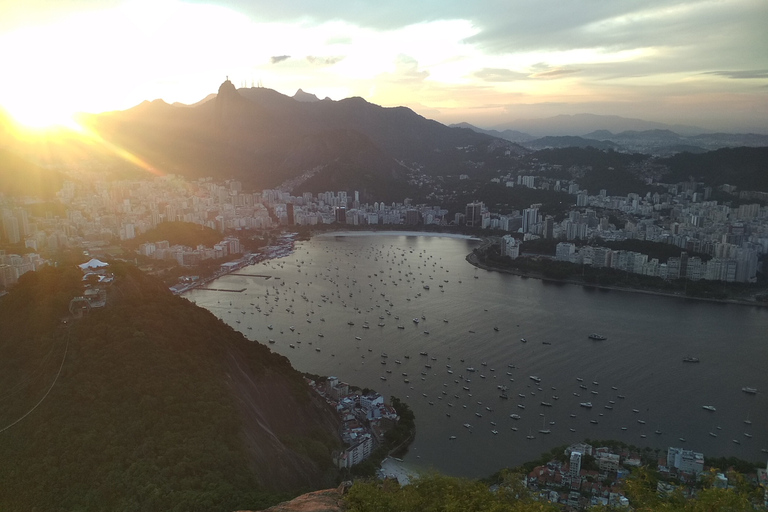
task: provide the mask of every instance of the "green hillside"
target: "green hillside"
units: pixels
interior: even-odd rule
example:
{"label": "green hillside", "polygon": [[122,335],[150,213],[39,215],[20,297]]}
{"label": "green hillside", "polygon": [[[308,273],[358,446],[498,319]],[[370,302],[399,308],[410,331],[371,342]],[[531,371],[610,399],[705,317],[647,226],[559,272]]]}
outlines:
{"label": "green hillside", "polygon": [[211,247],[221,241],[223,237],[220,233],[208,227],[193,223],[187,222],[163,222],[132,240],[130,245],[138,247],[142,243],[149,242],[168,241],[170,245],[182,245],[190,247],[195,247],[198,245],[203,245],[207,247]]}
{"label": "green hillside", "polygon": [[78,269],[51,269],[27,274],[0,304],[0,430],[0,510],[221,511],[264,508],[301,491],[334,485],[336,476],[329,454],[338,445],[336,416],[315,396],[285,358],[233,331],[205,310],[173,295],[132,267],[113,266],[117,279],[108,292],[108,307],[92,311],[81,320],[62,323],[70,296],[80,293]]}

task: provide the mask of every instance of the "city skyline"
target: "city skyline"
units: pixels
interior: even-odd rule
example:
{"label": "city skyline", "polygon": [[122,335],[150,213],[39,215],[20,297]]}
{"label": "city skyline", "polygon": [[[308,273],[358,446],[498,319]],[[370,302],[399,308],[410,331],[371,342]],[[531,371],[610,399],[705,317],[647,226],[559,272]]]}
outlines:
{"label": "city skyline", "polygon": [[127,109],[149,99],[192,104],[215,92],[227,75],[237,87],[261,85],[291,96],[298,89],[335,100],[357,95],[382,106],[406,106],[424,116],[447,124],[464,121],[490,128],[520,119],[589,113],[693,125],[712,130],[768,133],[768,40],[761,23],[768,13],[767,4],[755,1],[601,4],[585,0],[564,5],[550,2],[407,4],[390,3],[364,6],[355,3],[274,5],[232,0],[209,3],[172,1],[142,2],[68,0],[61,2],[34,1],[2,6],[0,45],[14,49],[3,67],[12,79],[0,85],[0,105],[21,121],[34,126],[66,122],[72,113]]}

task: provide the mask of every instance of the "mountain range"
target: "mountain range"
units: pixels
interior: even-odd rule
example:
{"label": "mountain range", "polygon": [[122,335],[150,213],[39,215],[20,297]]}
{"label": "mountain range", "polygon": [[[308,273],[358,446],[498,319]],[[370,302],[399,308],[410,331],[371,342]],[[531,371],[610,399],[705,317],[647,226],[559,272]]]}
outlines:
{"label": "mountain range", "polygon": [[11,193],[23,193],[22,181],[9,175],[26,175],[20,160],[39,164],[29,172],[40,177],[50,174],[50,189],[62,180],[56,170],[77,167],[135,176],[147,171],[159,174],[176,174],[191,178],[239,179],[247,189],[281,188],[285,190],[317,193],[329,190],[359,190],[361,201],[393,201],[419,196],[420,175],[486,177],[489,172],[517,170],[520,157],[543,149],[575,147],[664,156],[686,152],[695,154],[734,146],[768,146],[768,135],[708,133],[694,127],[665,125],[636,119],[586,114],[522,121],[488,130],[465,123],[449,126],[427,119],[404,107],[384,108],[357,97],[340,100],[323,99],[299,89],[293,97],[263,87],[237,88],[226,80],[216,92],[191,105],[169,104],[161,100],[146,101],[129,110],[81,116],[79,120],[93,136],[85,139],[74,133],[35,142],[26,137],[17,137],[0,111],[0,168],[6,172],[0,187]]}
{"label": "mountain range", "polygon": [[459,173],[465,170],[466,148],[470,147],[482,154],[496,150],[527,151],[515,144],[467,129],[451,128],[418,115],[405,107],[383,108],[356,97],[337,101],[321,100],[300,90],[294,99],[267,88],[236,89],[228,80],[222,84],[215,97],[188,107],[176,107],[159,100],[143,103],[129,110],[84,117],[80,120],[113,146],[118,146],[157,171],[193,176],[225,176],[238,179],[254,189],[274,188],[285,182],[301,183],[303,190],[358,189],[363,197],[375,190],[377,199],[402,198],[407,175],[414,170],[427,173]]}
{"label": "mountain range", "polygon": [[[656,156],[668,156],[683,152],[702,153],[728,147],[759,147],[768,146],[768,135],[756,134],[705,133],[697,132],[695,128],[681,126],[679,132],[673,131],[673,126],[614,116],[597,116],[584,114],[579,116],[559,116],[538,120],[533,127],[536,133],[547,128],[551,133],[541,137],[517,130],[507,128],[501,131],[497,129],[485,130],[466,123],[454,125],[511,141],[532,150],[572,147],[593,147],[597,149],[643,153]],[[586,131],[591,126],[614,126],[614,131],[604,128]],[[629,129],[633,126],[644,129]],[[520,127],[519,123],[511,125]],[[589,121],[582,124],[581,120]]]}

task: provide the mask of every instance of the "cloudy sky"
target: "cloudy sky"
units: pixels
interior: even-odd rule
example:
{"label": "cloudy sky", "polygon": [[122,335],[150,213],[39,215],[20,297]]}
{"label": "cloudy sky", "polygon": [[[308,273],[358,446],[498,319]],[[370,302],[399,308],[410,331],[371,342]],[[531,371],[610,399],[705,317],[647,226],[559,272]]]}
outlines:
{"label": "cloudy sky", "polygon": [[53,117],[77,111],[95,112],[129,108],[148,98],[192,104],[215,91],[227,75],[237,87],[260,85],[291,96],[299,89],[336,100],[356,95],[383,106],[406,105],[422,115],[446,123],[465,121],[484,127],[498,126],[516,119],[582,113],[614,115],[733,131],[768,131],[768,0],[389,0],[279,1],[245,0],[186,1],[169,0],[125,1],[109,0],[0,0],[0,43],[3,77],[0,81],[0,105],[21,117]]}

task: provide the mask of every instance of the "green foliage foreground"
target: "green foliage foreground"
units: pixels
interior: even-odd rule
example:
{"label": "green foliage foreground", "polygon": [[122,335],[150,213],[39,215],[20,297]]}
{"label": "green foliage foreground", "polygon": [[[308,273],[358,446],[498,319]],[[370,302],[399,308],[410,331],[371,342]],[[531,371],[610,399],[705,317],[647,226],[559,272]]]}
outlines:
{"label": "green foliage foreground", "polygon": [[390,480],[383,482],[355,482],[348,494],[346,500],[349,512],[387,512],[391,511],[410,512],[464,512],[471,511],[475,512],[530,511],[534,512],[559,511],[559,507],[550,503],[533,501],[521,484],[500,487],[495,491],[491,491],[487,485],[479,481],[456,478],[435,474],[421,477],[412,484],[400,487],[396,481]]}
{"label": "green foliage foreground", "polygon": [[[491,487],[481,481],[450,477],[437,474],[424,475],[410,485],[400,486],[395,480],[355,482],[346,497],[347,512],[443,512],[447,511],[464,512],[540,512],[561,510],[560,505],[543,500],[537,501],[531,492],[523,486],[521,474],[503,471],[501,485]],[[686,497],[680,488],[668,496],[659,496],[656,489],[658,477],[654,472],[645,468],[639,468],[623,485],[623,491],[630,501],[631,509],[640,512],[735,512],[755,510],[755,505],[761,503],[761,490],[747,483],[741,475],[732,473],[728,475],[730,487],[726,489],[714,487],[714,474],[704,476],[695,497]],[[612,510],[604,507],[596,507],[589,510]]]}

